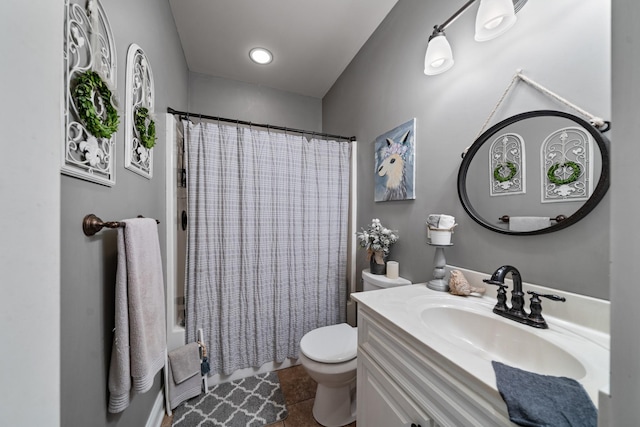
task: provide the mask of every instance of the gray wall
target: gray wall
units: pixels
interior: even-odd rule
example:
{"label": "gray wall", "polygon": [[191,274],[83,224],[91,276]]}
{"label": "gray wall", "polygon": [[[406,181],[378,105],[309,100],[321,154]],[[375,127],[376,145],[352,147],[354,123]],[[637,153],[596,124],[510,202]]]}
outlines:
{"label": "gray wall", "polygon": [[638,197],[638,183],[640,172],[637,166],[640,162],[640,146],[637,139],[640,134],[640,107],[640,50],[638,44],[640,40],[640,3],[621,0],[613,0],[612,5],[613,26],[612,31],[613,50],[612,59],[613,131],[612,168],[611,209],[611,345],[611,389],[612,401],[610,426],[636,426],[640,417],[640,339],[639,335],[640,311],[637,307],[638,295],[638,278],[640,274],[640,245],[635,227],[629,225],[629,221],[640,217],[640,201]]}
{"label": "gray wall", "polygon": [[[531,1],[519,12],[517,25],[501,37],[484,43],[474,42],[475,5],[446,30],[456,63],[448,72],[437,76],[425,76],[422,71],[427,40],[433,26],[441,23],[459,7],[446,0],[400,0],[338,80],[323,100],[323,131],[357,136],[359,141],[358,160],[358,227],[368,224],[372,217],[380,218],[386,226],[399,230],[400,240],[392,249],[391,258],[400,262],[400,274],[414,282],[426,281],[432,276],[434,249],[426,244],[425,221],[429,213],[445,213],[455,215],[459,225],[453,237],[454,246],[446,251],[447,263],[487,272],[503,264],[512,264],[519,268],[525,281],[601,298],[608,298],[609,264],[609,196],[588,217],[577,224],[554,234],[523,237],[505,236],[485,230],[467,216],[458,200],[456,182],[461,152],[473,142],[517,69],[586,110],[601,117],[610,119],[610,2],[601,0]],[[416,200],[373,203],[374,141],[377,136],[413,117],[417,118],[416,161]],[[494,117],[490,125],[519,112],[542,109],[567,110],[561,105],[520,82]],[[364,253],[358,260],[358,270],[365,268]]]}
{"label": "gray wall", "polygon": [[[160,374],[156,377],[154,387],[145,394],[135,395],[129,408],[117,415],[107,414],[108,389],[107,382],[114,323],[114,289],[116,269],[116,231],[104,230],[93,237],[86,237],[81,230],[81,220],[87,213],[94,213],[105,220],[114,220],[142,215],[159,219],[165,225],[165,157],[164,116],[167,106],[179,109],[187,108],[187,92],[188,72],[168,1],[142,0],[132,2],[125,0],[104,0],[103,6],[109,18],[116,42],[117,58],[117,92],[124,103],[125,75],[127,49],[131,43],[136,43],[146,52],[154,74],[156,96],[155,109],[158,114],[157,127],[158,140],[154,153],[153,180],[148,180],[124,168],[124,125],[120,126],[116,139],[116,185],[110,188],[62,175],[61,268],[61,330],[61,398],[62,426],[83,426],[112,425],[137,427],[145,425],[160,388]],[[165,239],[164,229],[159,226],[162,249]]]}
{"label": "gray wall", "polygon": [[0,402],[1,424],[8,426],[60,426],[60,323],[60,231],[58,227],[60,216],[60,200],[59,161],[62,130],[60,97],[63,78],[62,41],[63,1],[24,2],[19,0],[6,0],[0,3],[0,91],[2,98],[0,105],[0,123],[2,127],[0,165],[3,177],[0,181],[0,287],[2,295],[0,314],[0,383],[3,388]]}
{"label": "gray wall", "polygon": [[189,72],[189,111],[195,113],[254,122],[259,123],[319,132],[322,128],[322,99],[296,94],[249,83],[245,83],[227,79]]}

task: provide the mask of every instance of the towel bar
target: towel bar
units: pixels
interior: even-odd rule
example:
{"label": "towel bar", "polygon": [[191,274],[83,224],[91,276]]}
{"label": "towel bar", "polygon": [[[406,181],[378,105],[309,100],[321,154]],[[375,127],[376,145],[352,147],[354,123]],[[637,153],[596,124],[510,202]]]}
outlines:
{"label": "towel bar", "polygon": [[[116,228],[125,227],[125,223],[120,221],[109,221],[105,222],[94,214],[89,214],[84,217],[82,224],[83,231],[86,236],[92,236],[94,235],[105,227],[108,228]],[[139,214],[138,218],[143,218]],[[159,225],[160,221],[156,220]]]}
{"label": "towel bar", "polygon": [[[554,218],[550,218],[551,222],[552,221],[560,222],[566,219],[566,216],[564,215],[559,215]],[[508,223],[510,218],[509,215],[503,215],[502,217],[498,218],[499,220],[500,221]]]}

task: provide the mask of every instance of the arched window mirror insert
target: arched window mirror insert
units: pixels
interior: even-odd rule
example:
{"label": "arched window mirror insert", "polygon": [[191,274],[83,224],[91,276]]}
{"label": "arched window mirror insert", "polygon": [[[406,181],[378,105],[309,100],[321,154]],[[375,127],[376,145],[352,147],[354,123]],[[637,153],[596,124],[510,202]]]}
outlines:
{"label": "arched window mirror insert", "polygon": [[522,194],[526,193],[526,153],[523,138],[519,135],[515,133],[503,133],[494,138],[489,149],[489,168],[493,176],[490,180],[490,196]]}

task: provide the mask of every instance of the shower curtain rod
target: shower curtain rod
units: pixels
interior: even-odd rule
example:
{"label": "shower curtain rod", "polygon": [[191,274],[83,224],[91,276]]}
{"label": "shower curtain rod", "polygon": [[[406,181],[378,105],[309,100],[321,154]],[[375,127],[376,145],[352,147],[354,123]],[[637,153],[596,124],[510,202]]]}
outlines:
{"label": "shower curtain rod", "polygon": [[239,120],[225,118],[187,112],[175,110],[168,106],[167,111],[170,114],[184,116],[187,118],[191,117],[226,122],[238,125],[252,126],[289,132],[304,134],[326,138],[333,138],[352,142],[356,141],[356,136],[348,137],[316,132],[271,125],[267,124],[262,124]]}

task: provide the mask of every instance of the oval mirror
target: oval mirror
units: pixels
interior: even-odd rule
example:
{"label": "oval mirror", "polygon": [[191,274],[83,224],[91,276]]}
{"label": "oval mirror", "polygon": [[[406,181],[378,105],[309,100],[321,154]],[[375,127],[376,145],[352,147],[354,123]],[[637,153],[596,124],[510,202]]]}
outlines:
{"label": "oval mirror", "polygon": [[608,141],[601,132],[586,121],[574,115],[558,111],[544,110],[523,113],[511,117],[493,126],[485,132],[473,143],[464,156],[458,175],[458,192],[462,205],[471,218],[484,227],[499,233],[514,235],[534,235],[547,233],[566,228],[586,216],[602,199],[609,187],[609,164]]}

